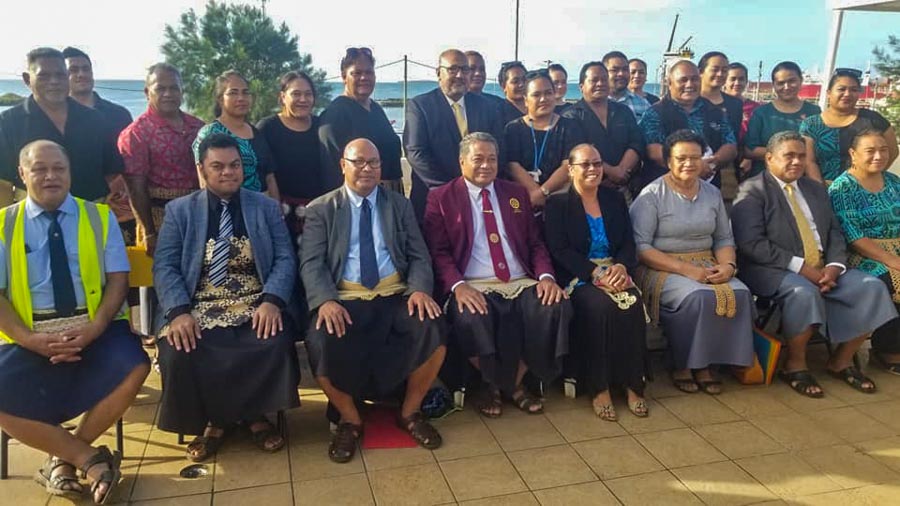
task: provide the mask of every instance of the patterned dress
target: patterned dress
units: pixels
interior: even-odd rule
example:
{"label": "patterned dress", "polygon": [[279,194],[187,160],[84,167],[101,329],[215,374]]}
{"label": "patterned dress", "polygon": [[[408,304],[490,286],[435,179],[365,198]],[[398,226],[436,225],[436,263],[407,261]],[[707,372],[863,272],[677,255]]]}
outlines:
{"label": "patterned dress", "polygon": [[849,149],[855,136],[860,132],[867,129],[872,129],[882,132],[886,131],[890,126],[889,122],[877,112],[861,108],[857,113],[857,118],[849,125],[837,128],[828,126],[824,123],[821,114],[808,117],[800,125],[799,132],[814,141],[815,162],[819,165],[822,176],[826,181],[833,181],[850,166]]}

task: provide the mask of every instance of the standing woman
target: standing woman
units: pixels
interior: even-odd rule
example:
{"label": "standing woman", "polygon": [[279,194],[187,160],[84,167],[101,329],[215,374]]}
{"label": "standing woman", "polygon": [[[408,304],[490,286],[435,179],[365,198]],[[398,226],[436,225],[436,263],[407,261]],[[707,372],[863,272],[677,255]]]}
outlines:
{"label": "standing woman", "polygon": [[[703,55],[697,64],[701,75],[701,96],[707,100],[714,106],[721,110],[725,120],[734,132],[736,139],[740,145],[739,133],[741,129],[743,117],[743,104],[740,99],[731,96],[723,92],[729,68],[729,60],[725,54],[717,51],[712,51]],[[738,151],[738,158],[719,170],[721,181],[720,187],[723,197],[727,202],[733,200],[737,193],[737,174],[736,167],[739,163],[740,148]]]}
{"label": "standing woman", "polygon": [[617,417],[610,395],[610,386],[620,386],[626,388],[628,409],[637,417],[647,417],[648,408],[643,396],[644,389],[646,326],[644,306],[629,274],[637,265],[634,238],[625,199],[616,189],[601,186],[604,165],[600,154],[590,143],[576,145],[568,159],[568,170],[572,183],[568,192],[555,194],[548,199],[545,214],[545,238],[554,263],[558,282],[568,290],[573,303],[574,313],[567,375],[572,374],[594,394],[592,403],[594,411],[602,420],[615,421]]}
{"label": "standing woman", "polygon": [[528,190],[532,206],[540,208],[544,206],[546,198],[552,193],[562,189],[568,181],[567,157],[572,148],[585,141],[579,122],[558,115],[554,110],[556,104],[553,85],[548,71],[532,71],[525,74],[526,90],[525,101],[527,109],[527,114],[508,123],[505,129],[504,144],[507,150],[509,172],[513,179]]}
{"label": "standing woman", "polygon": [[561,113],[571,106],[565,99],[568,89],[568,75],[566,70],[561,64],[553,63],[547,67],[553,87],[556,104],[554,111],[558,114],[563,114]]}
{"label": "standing woman", "polygon": [[747,68],[742,63],[734,62],[729,64],[726,80],[723,91],[728,95],[741,100],[743,106],[742,121],[737,136],[739,147],[738,151],[740,160],[739,167],[740,171],[739,176],[746,174],[752,169],[752,160],[742,157],[744,140],[746,136],[749,121],[754,109],[758,107],[760,103],[743,96],[749,81]]}
{"label": "standing woman", "polygon": [[629,67],[630,79],[628,87],[631,92],[646,99],[652,105],[659,101],[660,97],[643,90],[647,77],[647,64],[642,59],[634,58],[629,61]]}
{"label": "standing woman", "polygon": [[528,72],[526,68],[520,61],[502,62],[498,76],[498,83],[503,91],[506,99],[500,108],[501,121],[504,125],[528,113],[525,103],[525,74]]}
{"label": "standing woman", "polygon": [[295,244],[302,229],[302,219],[308,202],[333,188],[326,185],[326,175],[322,169],[318,132],[319,120],[313,113],[317,93],[310,77],[302,71],[291,71],[281,76],[279,100],[283,108],[279,113],[262,120],[256,125],[271,149],[275,166],[280,167],[275,175],[289,231]]}
{"label": "standing woman", "polygon": [[754,176],[766,170],[765,159],[769,139],[776,133],[783,131],[799,131],[801,122],[807,118],[821,113],[821,109],[816,105],[802,100],[799,96],[803,81],[803,76],[799,65],[791,61],[784,61],[779,63],[772,69],[771,76],[775,98],[772,102],[761,105],[752,112],[744,142],[744,157],[753,161],[750,171],[745,178]]}
{"label": "standing woman", "polygon": [[216,118],[213,122],[201,128],[193,144],[195,161],[199,164],[199,146],[204,139],[214,133],[224,133],[237,140],[242,160],[244,176],[243,188],[254,191],[265,192],[274,199],[280,201],[280,192],[274,175],[275,169],[271,151],[266,140],[256,127],[249,123],[248,116],[253,104],[253,96],[248,80],[235,70],[228,70],[215,79],[215,103],[214,112]]}
{"label": "standing woman", "polygon": [[328,191],[342,185],[343,179],[340,163],[346,144],[358,138],[365,138],[375,144],[380,156],[382,177],[381,186],[403,194],[400,139],[380,105],[371,99],[376,84],[375,61],[370,48],[348,48],[340,63],[341,73],[344,84],[344,93],[333,100],[320,116],[319,139],[321,144],[325,169],[329,176]]}
{"label": "standing woman", "polygon": [[862,72],[856,69],[839,68],[834,71],[827,88],[828,106],[820,115],[809,117],[802,122],[799,131],[806,138],[807,152],[807,176],[822,182],[831,182],[850,167],[849,149],[853,140],[859,132],[869,129],[883,132],[888,148],[888,168],[898,157],[898,145],[895,131],[888,121],[880,114],[872,110],[855,108],[861,92],[861,80]]}

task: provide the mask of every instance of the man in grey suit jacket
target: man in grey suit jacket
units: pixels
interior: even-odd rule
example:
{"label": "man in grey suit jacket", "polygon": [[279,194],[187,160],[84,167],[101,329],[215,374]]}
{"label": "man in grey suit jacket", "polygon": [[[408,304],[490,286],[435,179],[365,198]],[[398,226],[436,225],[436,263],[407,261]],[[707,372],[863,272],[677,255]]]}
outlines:
{"label": "man in grey suit jacket", "polygon": [[310,310],[314,311],[306,341],[312,370],[333,407],[340,413],[340,420],[329,450],[329,457],[337,463],[352,460],[363,426],[354,400],[365,390],[385,395],[406,381],[406,394],[397,419],[398,426],[407,431],[424,448],[433,449],[442,445],[441,437],[419,411],[423,399],[437,375],[445,355],[444,332],[440,308],[432,298],[433,276],[430,257],[409,203],[401,194],[379,189],[381,163],[377,148],[367,139],[356,139],[346,146],[341,164],[345,185],[314,200],[307,208],[300,268]]}
{"label": "man in grey suit jacket", "polygon": [[822,397],[824,392],[807,369],[805,352],[807,342],[819,326],[827,326],[827,338],[839,345],[826,366],[829,373],[865,393],[875,392],[875,384],[853,365],[851,358],[872,332],[898,316],[886,287],[879,279],[846,267],[846,243],[824,186],[804,176],[806,164],[806,150],[804,140],[798,133],[786,131],[775,134],[769,141],[766,157],[766,171],[742,183],[731,216],[738,252],[739,276],[756,295],[773,299],[782,309],[782,332],[788,347],[788,358],[780,377],[799,393],[811,397]]}
{"label": "man in grey suit jacket", "polygon": [[292,244],[278,203],[263,194],[242,189],[243,167],[237,142],[228,135],[214,134],[204,139],[199,148],[199,168],[207,188],[168,202],[158,239],[153,268],[155,284],[166,323],[160,329],[159,357],[163,383],[159,429],[185,434],[202,434],[187,447],[188,458],[198,462],[215,454],[229,425],[242,421],[247,423],[259,448],[265,451],[276,451],[284,446],[284,439],[264,414],[298,406],[299,365],[294,345],[296,338],[291,319],[281,315],[291,297],[297,270]]}

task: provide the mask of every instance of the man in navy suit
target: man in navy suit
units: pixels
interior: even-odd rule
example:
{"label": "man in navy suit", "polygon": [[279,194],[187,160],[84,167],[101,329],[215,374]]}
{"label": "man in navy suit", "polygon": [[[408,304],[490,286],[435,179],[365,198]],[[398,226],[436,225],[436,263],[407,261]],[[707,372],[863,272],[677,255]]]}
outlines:
{"label": "man in navy suit", "polygon": [[471,71],[465,53],[455,49],[449,49],[440,54],[438,70],[439,87],[427,93],[417,96],[408,103],[403,138],[407,159],[412,169],[412,187],[410,196],[419,222],[423,219],[427,194],[430,189],[448,182],[461,175],[459,163],[459,143],[466,134],[477,132],[486,132],[497,138],[502,138],[503,127],[497,114],[495,104],[483,96],[467,92]]}

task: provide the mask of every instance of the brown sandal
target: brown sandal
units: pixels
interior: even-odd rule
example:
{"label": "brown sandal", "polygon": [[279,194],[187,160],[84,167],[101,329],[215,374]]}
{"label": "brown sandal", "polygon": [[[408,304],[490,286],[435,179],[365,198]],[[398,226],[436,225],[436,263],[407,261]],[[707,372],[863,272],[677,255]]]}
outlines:
{"label": "brown sandal", "polygon": [[211,436],[203,435],[195,437],[188,445],[186,449],[186,455],[189,460],[196,463],[202,462],[216,455],[218,451],[221,447],[225,439],[225,432],[218,436]]}
{"label": "brown sandal", "polygon": [[416,412],[406,418],[398,415],[397,426],[406,431],[411,435],[418,445],[426,449],[433,450],[439,448],[442,444],[442,438],[438,431],[427,420],[421,412]]}
{"label": "brown sandal", "polygon": [[347,422],[340,422],[337,427],[329,446],[328,453],[330,460],[336,463],[345,463],[350,461],[355,454],[358,440],[362,437],[363,431],[363,426],[354,424]]}
{"label": "brown sandal", "polygon": [[[255,445],[261,450],[265,452],[274,453],[282,449],[285,445],[285,440],[283,436],[271,422],[264,418],[259,419],[259,420],[249,423],[247,427],[251,434],[251,438]],[[266,423],[265,428],[254,431],[251,427],[257,423]]]}
{"label": "brown sandal", "polygon": [[[542,402],[539,398],[535,397],[521,387],[520,389],[515,392],[511,398],[511,400],[518,409],[530,415],[542,414],[544,408]],[[537,407],[537,410],[532,408]]]}
{"label": "brown sandal", "polygon": [[47,459],[42,467],[35,473],[34,480],[43,487],[48,494],[75,500],[82,496],[84,490],[76,475],[65,475],[61,473],[54,476],[52,472],[61,467],[67,466],[71,467],[74,474],[75,466],[56,457],[52,457]]}
{"label": "brown sandal", "polygon": [[[88,479],[88,471],[93,467],[99,465],[105,465],[109,467],[102,472],[98,478],[93,480],[90,487],[90,491],[92,498],[96,504],[105,504],[112,495],[116,487],[121,480],[122,474],[120,470],[121,460],[121,454],[117,451],[112,454],[106,446],[99,446],[95,454],[87,460],[81,468],[82,477]],[[97,494],[99,487],[104,484],[108,485],[104,494],[98,498]]]}
{"label": "brown sandal", "polygon": [[489,386],[486,391],[482,394],[482,398],[478,406],[479,412],[484,416],[488,418],[499,418],[502,414],[503,403],[500,391],[497,387]]}

